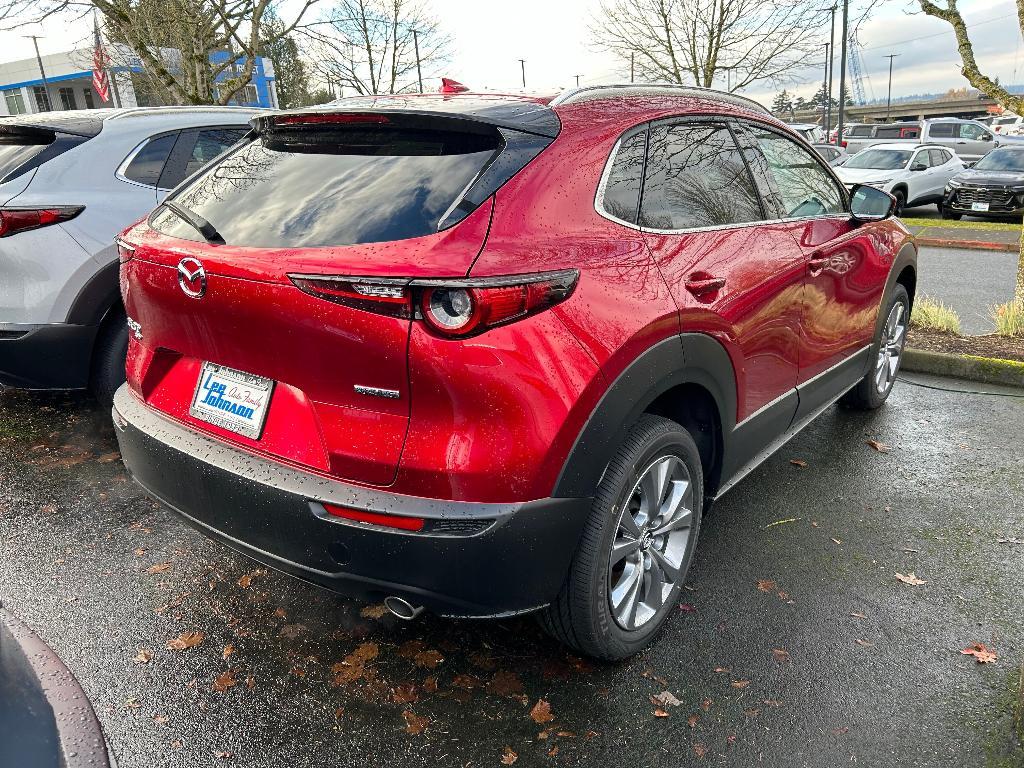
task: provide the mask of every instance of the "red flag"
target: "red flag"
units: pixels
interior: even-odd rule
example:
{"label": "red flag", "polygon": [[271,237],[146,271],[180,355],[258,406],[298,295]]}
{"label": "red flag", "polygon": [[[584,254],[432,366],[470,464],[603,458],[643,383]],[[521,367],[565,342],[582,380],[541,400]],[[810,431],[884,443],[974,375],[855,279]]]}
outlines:
{"label": "red flag", "polygon": [[94,90],[104,102],[111,102],[107,67],[110,61],[103,47],[98,21],[94,16],[94,35],[95,39],[93,57],[93,69],[92,82]]}

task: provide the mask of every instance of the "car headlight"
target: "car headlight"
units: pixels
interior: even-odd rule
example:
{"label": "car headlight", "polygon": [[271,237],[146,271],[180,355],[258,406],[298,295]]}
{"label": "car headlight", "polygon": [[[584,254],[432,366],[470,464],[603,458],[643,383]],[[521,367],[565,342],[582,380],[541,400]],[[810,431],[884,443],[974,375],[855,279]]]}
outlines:
{"label": "car headlight", "polygon": [[875,180],[863,182],[865,184],[870,186],[877,187],[885,185],[891,183],[894,179],[889,178],[887,179]]}
{"label": "car headlight", "polygon": [[946,189],[948,190],[960,188],[963,184],[963,182],[952,179],[947,182]]}

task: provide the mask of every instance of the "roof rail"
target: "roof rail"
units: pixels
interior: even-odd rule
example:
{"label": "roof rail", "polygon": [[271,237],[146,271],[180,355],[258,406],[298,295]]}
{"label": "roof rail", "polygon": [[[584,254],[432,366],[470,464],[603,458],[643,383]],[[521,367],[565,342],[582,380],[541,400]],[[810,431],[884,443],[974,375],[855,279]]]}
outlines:
{"label": "roof rail", "polygon": [[696,86],[661,83],[645,84],[629,83],[596,85],[565,90],[551,102],[551,107],[610,96],[614,94],[602,92],[617,92],[632,95],[629,91],[633,91],[638,95],[665,95],[706,99],[722,102],[768,114],[771,113],[765,106],[750,98],[713,89]]}

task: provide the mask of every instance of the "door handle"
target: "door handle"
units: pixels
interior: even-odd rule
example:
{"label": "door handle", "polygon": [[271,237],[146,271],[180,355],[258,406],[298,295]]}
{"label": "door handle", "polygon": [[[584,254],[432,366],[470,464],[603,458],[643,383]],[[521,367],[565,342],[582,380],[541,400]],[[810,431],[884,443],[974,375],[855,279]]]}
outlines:
{"label": "door handle", "polygon": [[808,271],[811,276],[818,276],[830,262],[830,257],[815,254],[811,256],[808,262]]}
{"label": "door handle", "polygon": [[685,288],[692,294],[698,297],[715,292],[721,289],[726,285],[726,278],[711,278],[695,279],[688,279],[685,283]]}

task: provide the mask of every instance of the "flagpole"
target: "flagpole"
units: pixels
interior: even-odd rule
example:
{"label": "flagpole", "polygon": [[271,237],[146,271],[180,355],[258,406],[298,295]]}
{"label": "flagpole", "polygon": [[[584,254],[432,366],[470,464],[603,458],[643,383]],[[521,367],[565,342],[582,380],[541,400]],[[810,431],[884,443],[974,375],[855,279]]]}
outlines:
{"label": "flagpole", "polygon": [[[115,73],[112,67],[108,66],[104,66],[102,70],[107,77],[110,88],[111,104],[114,108],[118,108],[123,105],[120,95]],[[103,58],[106,64],[110,62],[110,58],[106,55],[103,43],[103,35],[94,9],[94,27],[98,45],[103,51]]]}

